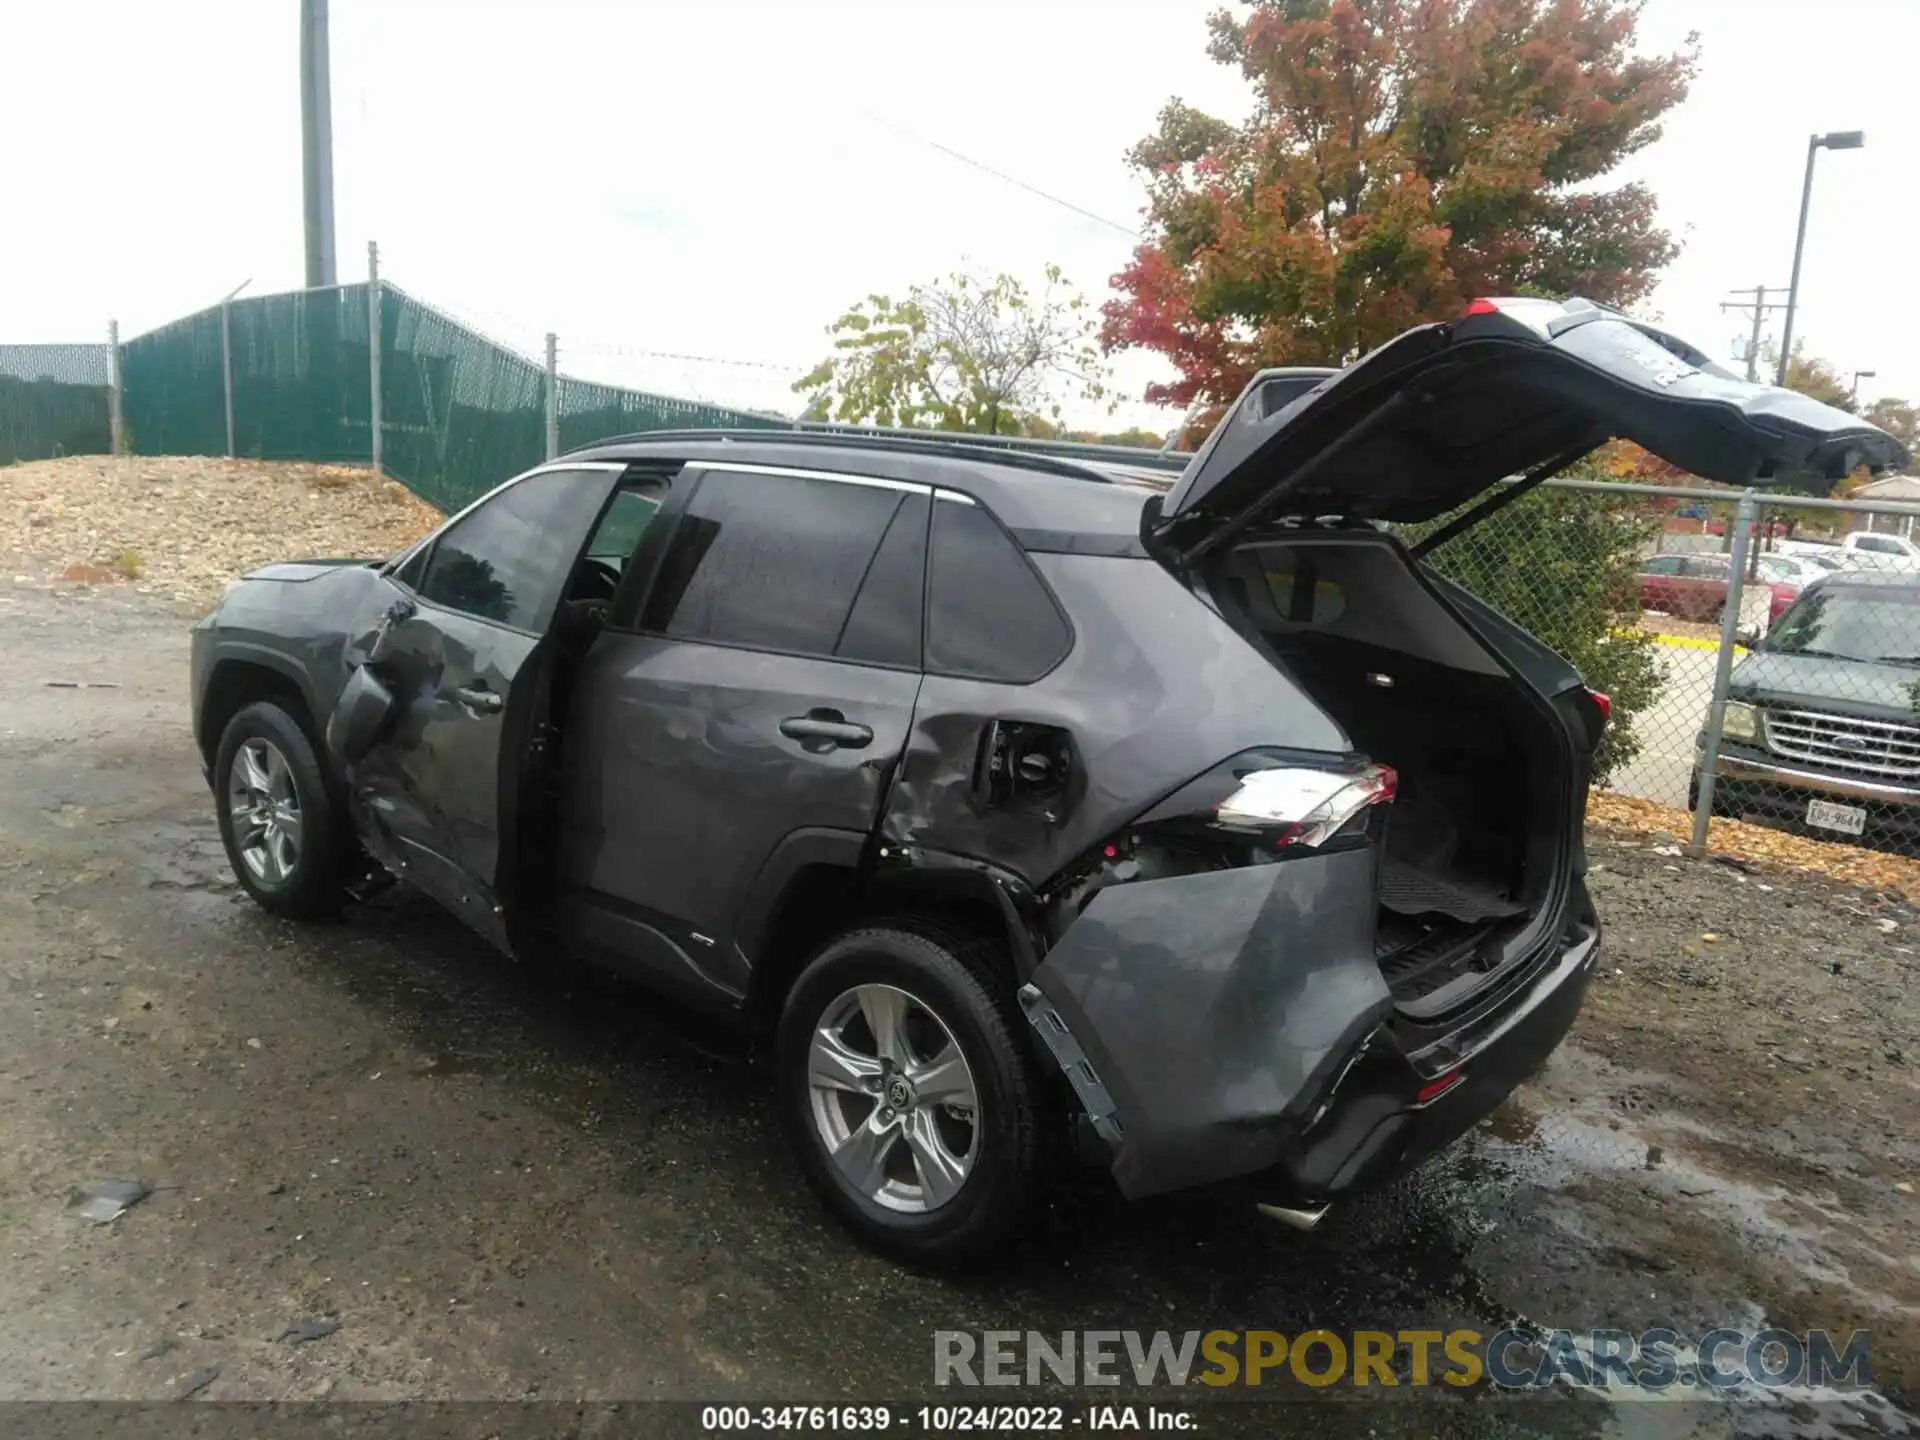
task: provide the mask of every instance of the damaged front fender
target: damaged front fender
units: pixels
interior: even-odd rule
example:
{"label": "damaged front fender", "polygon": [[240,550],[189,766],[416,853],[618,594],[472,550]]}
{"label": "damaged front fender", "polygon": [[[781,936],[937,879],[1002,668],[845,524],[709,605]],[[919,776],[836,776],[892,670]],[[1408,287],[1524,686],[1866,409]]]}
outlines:
{"label": "damaged front fender", "polygon": [[[1363,848],[1262,865],[1111,886],[1098,892],[1036,969],[1031,981],[1045,1004],[1028,1003],[1028,1013],[1115,1149],[1113,1173],[1124,1194],[1134,1198],[1257,1172],[1273,1165],[1314,1118],[1361,1045],[1392,1012],[1394,1002],[1374,957],[1375,856]],[[1089,1068],[1076,1075],[1069,1059],[1077,1048]],[[1048,1006],[1065,1026],[1048,1024]]]}

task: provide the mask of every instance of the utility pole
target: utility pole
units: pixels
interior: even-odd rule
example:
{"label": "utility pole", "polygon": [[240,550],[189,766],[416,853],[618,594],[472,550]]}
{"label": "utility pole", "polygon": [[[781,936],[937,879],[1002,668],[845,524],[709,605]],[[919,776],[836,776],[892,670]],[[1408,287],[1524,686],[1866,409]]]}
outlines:
{"label": "utility pole", "polygon": [[306,286],[311,289],[337,284],[332,166],[328,0],[300,0],[300,38]]}
{"label": "utility pole", "polygon": [[1723,301],[1720,307],[1723,313],[1728,310],[1752,310],[1752,330],[1744,357],[1747,381],[1758,383],[1758,368],[1764,317],[1768,311],[1786,308],[1784,302],[1768,302],[1769,287],[1758,286],[1731,292],[1735,296],[1753,296],[1750,301]]}

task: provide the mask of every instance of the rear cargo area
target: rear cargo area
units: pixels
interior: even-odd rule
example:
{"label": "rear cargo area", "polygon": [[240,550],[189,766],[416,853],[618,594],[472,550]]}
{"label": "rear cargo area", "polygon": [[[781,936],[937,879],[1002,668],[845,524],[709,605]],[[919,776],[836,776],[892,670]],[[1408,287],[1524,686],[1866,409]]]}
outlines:
{"label": "rear cargo area", "polygon": [[1553,711],[1505,670],[1487,648],[1419,583],[1399,549],[1372,532],[1306,533],[1299,538],[1245,543],[1218,564],[1211,583],[1228,617],[1342,726],[1355,750],[1397,769],[1400,785],[1381,836],[1376,950],[1385,976],[1403,1007],[1416,1014],[1435,1014],[1466,999],[1531,937],[1539,912],[1557,891],[1557,872],[1568,856],[1565,742]]}

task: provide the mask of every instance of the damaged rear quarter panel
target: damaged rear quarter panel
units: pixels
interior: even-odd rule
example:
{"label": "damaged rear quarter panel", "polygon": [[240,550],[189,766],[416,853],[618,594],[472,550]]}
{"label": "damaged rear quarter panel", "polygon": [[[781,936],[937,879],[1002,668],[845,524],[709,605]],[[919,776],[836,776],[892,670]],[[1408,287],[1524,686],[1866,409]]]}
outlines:
{"label": "damaged rear quarter panel", "polygon": [[1365,1035],[1392,1013],[1392,998],[1373,955],[1375,856],[1359,849],[1265,865],[1108,887],[1098,893],[1037,968],[1032,981],[1059,1012],[1115,1100],[1124,1130],[1112,1170],[1124,1194],[1133,1198],[1252,1173],[1274,1164]]}
{"label": "damaged rear quarter panel", "polygon": [[[1191,778],[1241,750],[1276,744],[1344,754],[1349,742],[1335,722],[1159,564],[1148,559],[1036,553],[1030,557],[1073,620],[1073,649],[1057,668],[1031,685],[1006,684],[928,674],[921,687],[908,744],[888,799],[880,833],[884,843],[990,860],[1038,890],[1070,863]],[[1057,726],[1071,734],[1076,764],[1063,798],[1055,805],[983,808],[974,800],[975,767],[985,726],[996,718]]]}

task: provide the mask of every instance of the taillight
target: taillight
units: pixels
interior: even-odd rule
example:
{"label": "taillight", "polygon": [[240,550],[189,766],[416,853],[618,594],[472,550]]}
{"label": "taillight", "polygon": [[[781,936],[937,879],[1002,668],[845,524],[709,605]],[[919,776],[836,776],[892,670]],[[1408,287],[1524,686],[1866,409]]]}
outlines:
{"label": "taillight", "polygon": [[1415,1106],[1424,1106],[1439,1098],[1454,1088],[1464,1080],[1464,1071],[1454,1070],[1443,1075],[1421,1087],[1416,1096]]}
{"label": "taillight", "polygon": [[1364,808],[1391,801],[1397,789],[1397,775],[1391,766],[1370,765],[1347,772],[1295,767],[1258,770],[1244,776],[1238,789],[1216,807],[1216,821],[1224,828],[1268,835],[1275,849],[1290,845],[1317,846],[1334,834]]}
{"label": "taillight", "polygon": [[1352,762],[1328,755],[1325,767],[1299,763],[1302,753],[1262,748],[1232,756],[1162,800],[1121,831],[1093,847],[1043,895],[1059,922],[1069,921],[1104,887],[1244,867],[1288,863],[1305,855],[1367,846],[1381,838],[1378,807],[1394,798],[1399,777],[1390,766]]}
{"label": "taillight", "polygon": [[1466,316],[1473,316],[1499,313],[1499,307],[1492,299],[1483,297],[1472,300],[1464,312]]}
{"label": "taillight", "polygon": [[1585,702],[1579,708],[1585,722],[1587,747],[1590,751],[1597,748],[1611,717],[1611,698],[1604,692],[1588,688],[1579,692],[1579,698]]}

